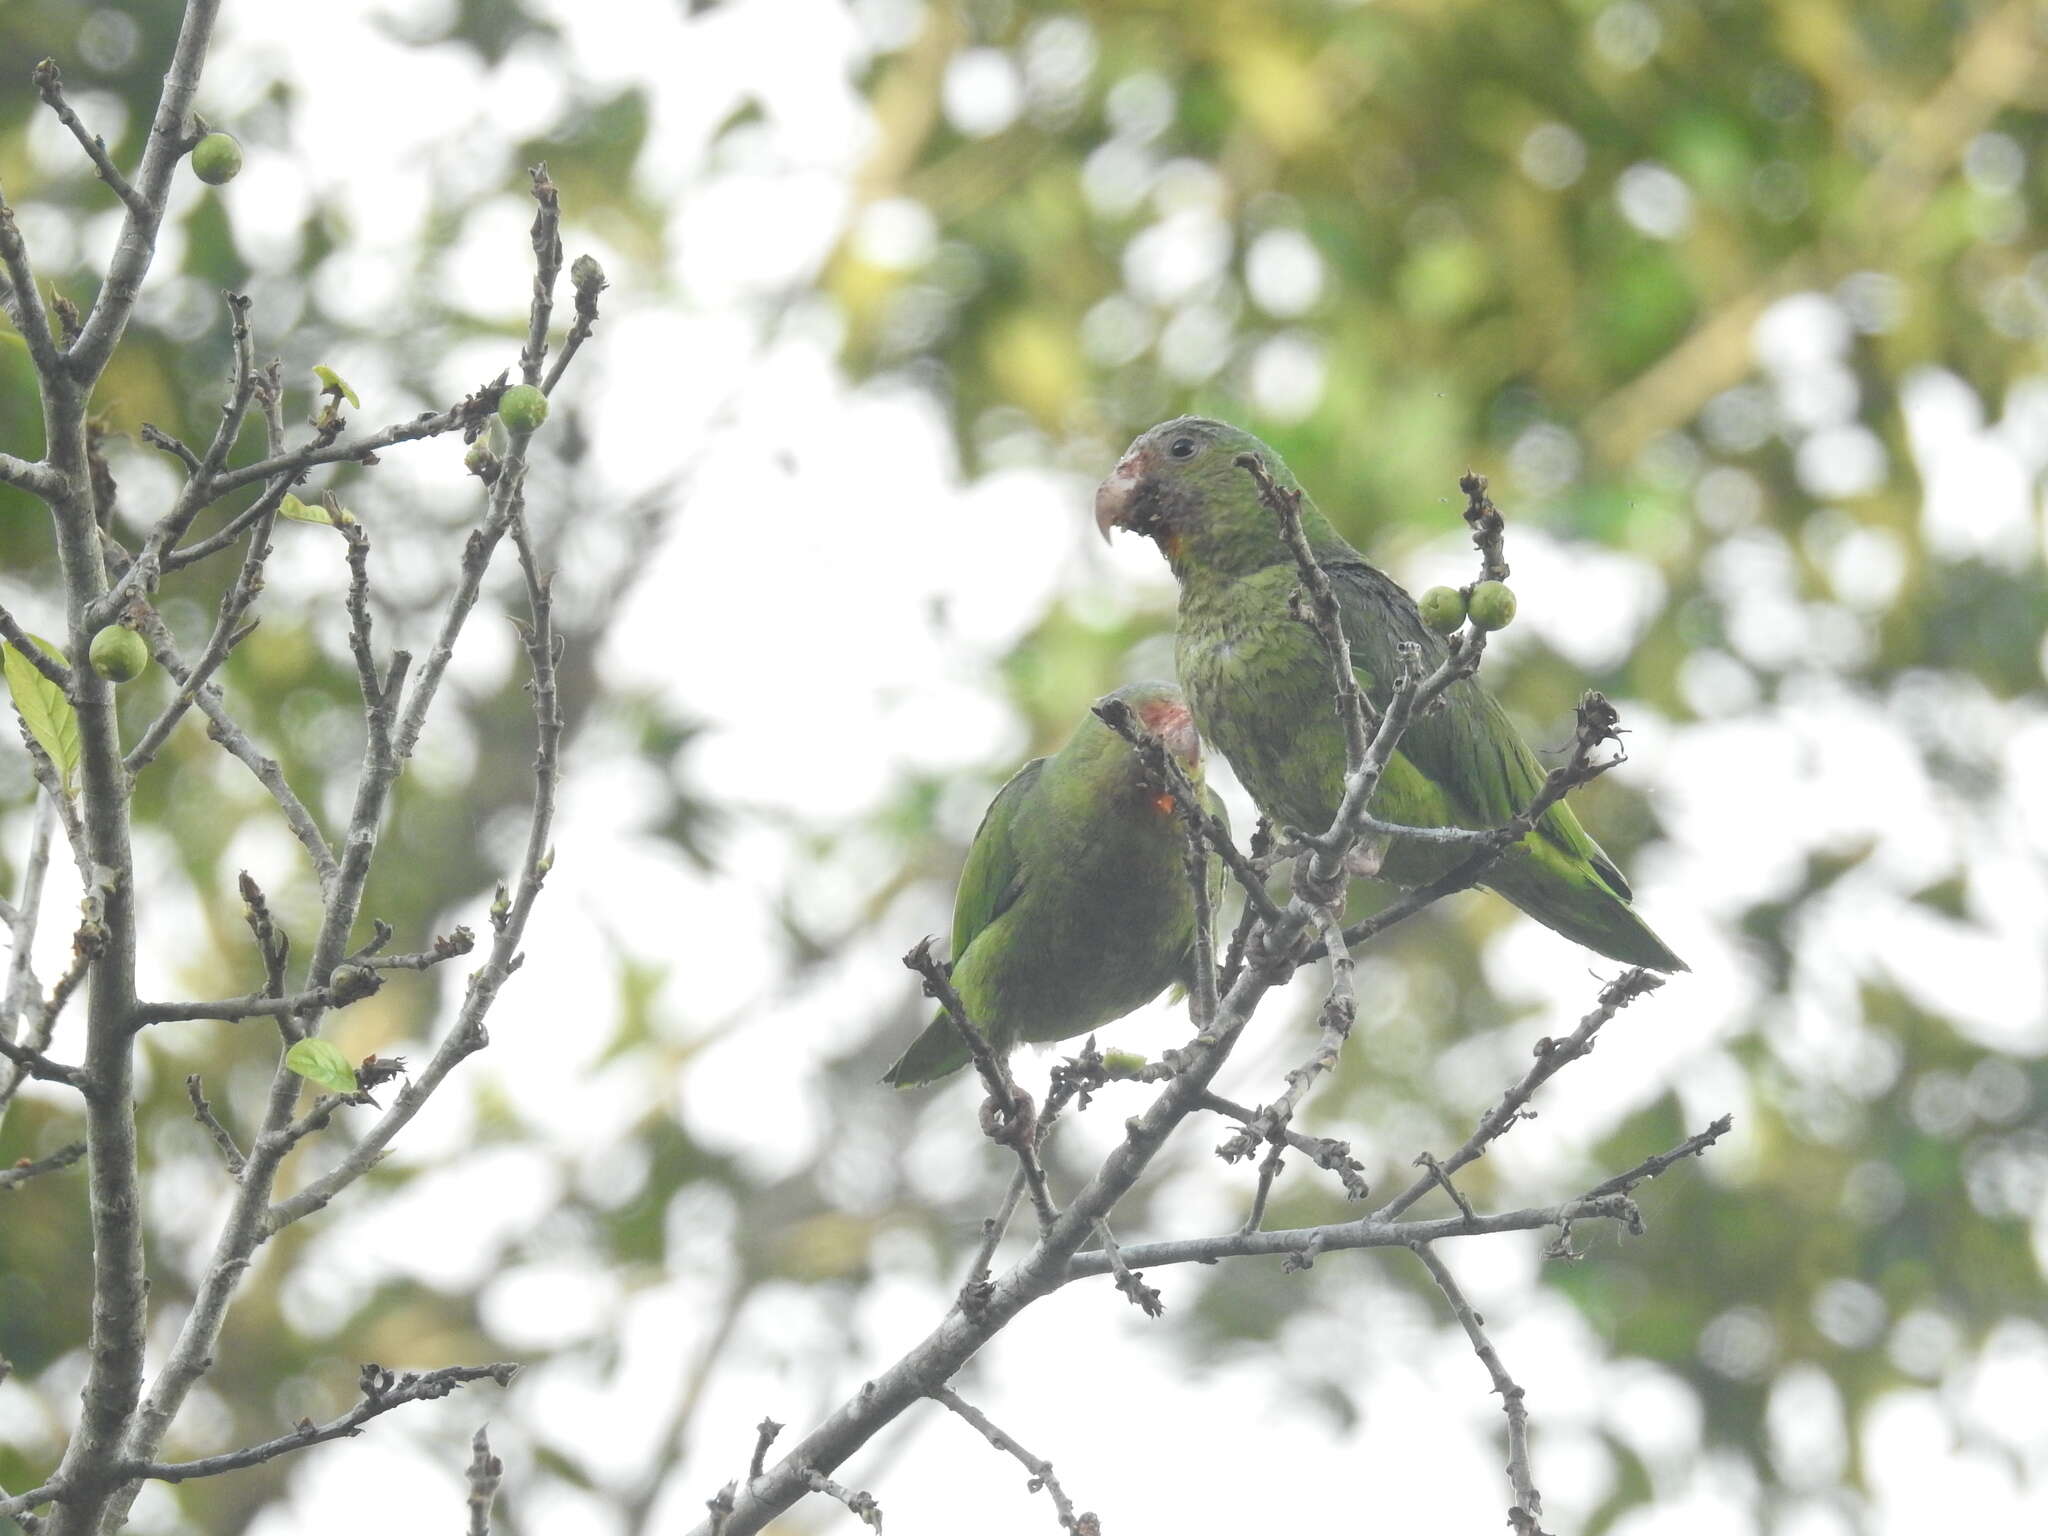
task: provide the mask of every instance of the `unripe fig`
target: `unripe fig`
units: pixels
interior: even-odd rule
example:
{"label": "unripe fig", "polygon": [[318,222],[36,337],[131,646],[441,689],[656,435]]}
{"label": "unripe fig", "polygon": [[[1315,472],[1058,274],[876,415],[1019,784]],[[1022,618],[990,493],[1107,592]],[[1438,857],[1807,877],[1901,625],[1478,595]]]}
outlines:
{"label": "unripe fig", "polygon": [[1491,631],[1506,627],[1513,620],[1516,610],[1516,598],[1511,589],[1500,581],[1488,580],[1474,585],[1469,600],[1469,610],[1472,621],[1479,629]]}
{"label": "unripe fig", "polygon": [[533,432],[545,421],[550,403],[547,398],[536,386],[522,384],[506,389],[501,398],[497,412],[507,428],[516,433],[525,434]]}
{"label": "unripe fig", "polygon": [[150,659],[147,647],[141,636],[130,629],[116,623],[100,630],[90,643],[89,658],[94,671],[103,678],[116,683],[123,683],[137,677],[146,667]]}
{"label": "unripe fig", "polygon": [[206,134],[193,149],[190,157],[194,173],[203,181],[212,185],[221,185],[233,179],[243,167],[243,154],[238,141],[230,134],[217,131]]}
{"label": "unripe fig", "polygon": [[1419,606],[1424,623],[1438,634],[1449,635],[1461,627],[1466,617],[1466,602],[1462,594],[1456,589],[1445,586],[1436,586],[1427,590],[1420,599]]}

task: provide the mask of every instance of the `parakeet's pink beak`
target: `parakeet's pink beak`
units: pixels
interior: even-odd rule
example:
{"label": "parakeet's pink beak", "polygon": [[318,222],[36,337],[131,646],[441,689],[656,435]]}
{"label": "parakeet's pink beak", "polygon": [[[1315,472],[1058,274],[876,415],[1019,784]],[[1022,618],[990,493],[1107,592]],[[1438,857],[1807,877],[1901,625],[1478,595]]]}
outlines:
{"label": "parakeet's pink beak", "polygon": [[1111,527],[1125,526],[1128,512],[1142,477],[1141,455],[1134,451],[1123,458],[1112,473],[1099,485],[1095,499],[1095,522],[1105,543],[1109,543]]}

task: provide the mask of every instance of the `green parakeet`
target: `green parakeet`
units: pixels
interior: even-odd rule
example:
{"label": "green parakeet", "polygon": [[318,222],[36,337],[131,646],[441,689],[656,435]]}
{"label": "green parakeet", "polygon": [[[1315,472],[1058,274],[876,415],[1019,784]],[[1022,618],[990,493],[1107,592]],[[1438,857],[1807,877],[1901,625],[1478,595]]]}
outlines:
{"label": "green parakeet", "polygon": [[[1203,739],[1224,754],[1259,807],[1277,822],[1318,833],[1334,820],[1346,759],[1325,653],[1312,629],[1287,612],[1298,569],[1239,455],[1256,453],[1278,485],[1300,488],[1280,457],[1252,434],[1216,421],[1185,417],[1156,426],[1138,438],[1097,492],[1096,521],[1104,536],[1119,526],[1155,540],[1180,584],[1176,662]],[[1463,680],[1409,727],[1370,808],[1383,821],[1414,826],[1482,828],[1502,824],[1534,797],[1546,774],[1499,704],[1477,681]],[[1484,882],[1541,923],[1611,959],[1667,972],[1687,967],[1630,908],[1630,886],[1562,802],[1492,868]],[[1343,540],[1305,496],[1300,507],[1304,532],[1335,588],[1356,673],[1374,706],[1385,707],[1403,643],[1416,646],[1431,666],[1444,656],[1444,642],[1425,625],[1411,596]],[[1398,838],[1364,850],[1361,870],[1405,886],[1424,883],[1457,863],[1460,849]]]}
{"label": "green parakeet", "polygon": [[[975,835],[956,891],[950,977],[970,1016],[1000,1053],[1022,1042],[1048,1042],[1081,1035],[1139,1008],[1170,985],[1190,981],[1195,914],[1184,866],[1185,837],[1171,797],[1148,785],[1133,747],[1090,713],[1058,754],[1029,762],[998,792]],[[1186,701],[1170,684],[1144,681],[1113,692],[1175,754],[1194,786],[1202,787],[1200,743]],[[969,1052],[941,1012],[886,1074],[884,1081],[900,1087],[932,1082],[969,1063]],[[1221,891],[1221,862],[1210,855],[1212,904]],[[1220,802],[1203,790],[1211,812],[1222,815]]]}

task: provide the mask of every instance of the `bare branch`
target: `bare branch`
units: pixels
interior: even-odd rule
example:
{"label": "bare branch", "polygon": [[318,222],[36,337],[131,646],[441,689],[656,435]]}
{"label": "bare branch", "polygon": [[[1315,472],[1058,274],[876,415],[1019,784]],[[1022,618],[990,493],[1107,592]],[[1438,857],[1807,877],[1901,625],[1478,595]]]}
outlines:
{"label": "bare branch", "polygon": [[188,1097],[194,1108],[194,1118],[207,1132],[231,1177],[239,1180],[245,1165],[245,1160],[233,1137],[215,1116],[204,1094],[199,1074],[189,1074],[185,1080]]}
{"label": "bare branch", "polygon": [[[318,825],[285,776],[280,762],[261,751],[228,710],[216,684],[204,679],[191,691],[191,702],[208,718],[208,736],[249,769],[278,805],[286,823],[305,850],[324,889],[337,875],[337,861]],[[193,671],[185,664],[170,630],[154,609],[140,604],[141,612],[140,630],[159,664],[183,686]]]}
{"label": "bare branch", "polygon": [[1439,1287],[1493,1381],[1493,1390],[1500,1395],[1507,1422],[1508,1459],[1507,1471],[1516,1502],[1507,1516],[1509,1525],[1520,1536],[1543,1536],[1539,1523],[1542,1501],[1530,1472],[1527,1438],[1528,1417],[1523,1389],[1512,1380],[1483,1329],[1483,1320],[1468,1304],[1447,1268],[1426,1242],[1412,1245],[1412,1249]]}
{"label": "bare branch", "polygon": [[262,588],[264,566],[271,551],[269,539],[274,523],[274,512],[260,514],[256,530],[236,580],[222,597],[217,622],[198,661],[187,670],[174,697],[128,753],[123,764],[133,776],[154,758],[184,715],[233,650],[257,628],[255,620],[245,625],[240,621]]}
{"label": "bare branch", "polygon": [[1034,1107],[1029,1096],[1016,1086],[1005,1061],[970,1017],[962,999],[952,985],[946,967],[933,956],[929,935],[904,956],[904,964],[923,978],[925,995],[939,1002],[941,1009],[960,1037],[989,1093],[982,1119],[984,1134],[1015,1152],[1042,1230],[1049,1228],[1058,1217],[1038,1155]]}
{"label": "bare branch", "polygon": [[119,240],[102,286],[66,359],[72,378],[85,386],[97,380],[124,332],[153,256],[171,181],[180,160],[188,150],[187,119],[219,7],[219,0],[187,0],[180,30],[134,184],[137,200],[130,202]]}
{"label": "bare branch", "polygon": [[93,164],[100,179],[108,185],[136,217],[147,217],[149,212],[142,198],[111,159],[103,137],[90,131],[64,97],[59,68],[54,60],[46,58],[35,67],[32,77],[42,99],[71,133]]}
{"label": "bare branch", "polygon": [[122,1479],[146,1479],[176,1483],[245,1469],[324,1441],[358,1435],[363,1424],[385,1413],[414,1402],[440,1399],[473,1382],[489,1378],[501,1387],[507,1386],[520,1368],[517,1363],[501,1362],[487,1365],[443,1367],[423,1373],[396,1374],[373,1363],[363,1365],[360,1377],[362,1399],[348,1412],[321,1425],[302,1419],[292,1432],[260,1444],[206,1458],[179,1463],[127,1460],[117,1466],[116,1475]]}
{"label": "bare branch", "polygon": [[1732,1129],[1733,1118],[1730,1114],[1719,1117],[1704,1130],[1689,1137],[1670,1150],[1645,1159],[1630,1169],[1595,1186],[1581,1198],[1596,1198],[1613,1193],[1628,1193],[1638,1184],[1656,1176],[1688,1157],[1698,1157]]}
{"label": "bare branch", "polygon": [[848,1489],[815,1469],[810,1469],[807,1480],[810,1490],[834,1499],[842,1504],[864,1524],[879,1532],[882,1528],[882,1512],[872,1494],[866,1491]]}
{"label": "bare branch", "polygon": [[59,493],[62,483],[61,477],[45,463],[27,461],[6,453],[0,453],[0,483],[37,496],[47,501]]}
{"label": "bare branch", "polygon": [[1506,581],[1511,573],[1503,551],[1504,519],[1487,494],[1488,480],[1483,476],[1470,472],[1459,480],[1460,489],[1467,495],[1467,505],[1462,515],[1472,531],[1472,542],[1481,555],[1480,580]]}
{"label": "bare branch", "polygon": [[68,666],[36,644],[4,605],[0,605],[0,635],[47,679],[70,696],[72,689],[72,671]]}
{"label": "bare branch", "polygon": [[62,1084],[82,1093],[87,1092],[91,1085],[89,1074],[82,1069],[54,1061],[40,1050],[0,1037],[0,1055],[12,1063],[25,1077]]}
{"label": "bare branch", "polygon": [[1053,1500],[1061,1527],[1080,1536],[1092,1532],[1099,1536],[1099,1524],[1093,1512],[1078,1514],[1055,1476],[1051,1463],[1033,1455],[980,1411],[948,1387],[940,1386],[928,1394],[970,1424],[995,1448],[1017,1459],[1030,1474],[1029,1490],[1034,1492],[1044,1489]]}
{"label": "bare branch", "polygon": [[[1304,1154],[1318,1167],[1338,1174],[1349,1199],[1363,1199],[1369,1192],[1369,1187],[1362,1175],[1363,1165],[1351,1155],[1350,1144],[1340,1140],[1310,1137],[1289,1127],[1281,1129],[1280,1137],[1287,1145]],[[1257,1118],[1258,1112],[1213,1093],[1206,1093],[1201,1096],[1200,1106],[1250,1126]]]}
{"label": "bare branch", "polygon": [[[1241,1231],[1204,1237],[1124,1245],[1119,1256],[1125,1265],[1150,1269],[1170,1265],[1267,1256],[1288,1258],[1304,1254],[1406,1246],[1415,1243],[1519,1231],[1538,1231],[1590,1220],[1614,1220],[1634,1231],[1641,1223],[1640,1213],[1629,1197],[1612,1194],[1593,1199],[1494,1213],[1385,1223],[1374,1216],[1313,1227]],[[1075,1254],[1067,1264],[1061,1283],[1113,1273],[1107,1252],[1093,1249]]]}
{"label": "bare branch", "polygon": [[490,1536],[491,1510],[504,1473],[503,1460],[491,1452],[486,1427],[479,1427],[472,1439],[472,1458],[466,1474],[469,1487],[467,1502],[469,1516],[468,1536]]}
{"label": "bare branch", "polygon": [[544,163],[530,167],[531,192],[538,206],[531,230],[531,244],[536,258],[527,342],[521,353],[520,366],[524,383],[537,386],[541,382],[553,301],[553,293],[564,255],[560,235],[560,213],[557,189],[549,178]]}
{"label": "bare branch", "polygon": [[0,192],[0,264],[5,266],[10,288],[8,314],[26,344],[32,364],[41,380],[49,381],[60,377],[63,361],[50,327],[30,258],[12,210]]}
{"label": "bare branch", "polygon": [[[18,1025],[40,1000],[40,989],[31,964],[34,941],[40,920],[44,884],[47,875],[57,817],[55,801],[39,795],[32,823],[28,853],[24,864],[20,898],[9,921],[12,943],[4,994],[0,999],[0,1040],[16,1041]],[[10,1060],[0,1072],[0,1114],[4,1114],[26,1074]],[[51,1033],[47,1020],[31,1017],[22,1043],[39,1050],[48,1045]]]}
{"label": "bare branch", "polygon": [[1142,1274],[1132,1269],[1123,1258],[1121,1249],[1103,1218],[1097,1217],[1092,1224],[1094,1233],[1107,1259],[1118,1291],[1148,1317],[1158,1318],[1166,1310],[1159,1290],[1144,1284]]}
{"label": "bare branch", "polygon": [[368,966],[347,965],[336,968],[328,985],[289,995],[247,994],[239,997],[198,1002],[138,1002],[134,1016],[138,1026],[174,1021],[199,1019],[231,1021],[262,1017],[282,1019],[332,1008],[341,1008],[374,994],[382,985],[382,978]]}
{"label": "bare branch", "polygon": [[578,257],[571,267],[571,279],[574,292],[576,317],[542,386],[543,392],[551,395],[579,348],[593,331],[598,318],[598,296],[608,286],[602,267],[594,258],[586,254]]}
{"label": "bare branch", "polygon": [[0,1169],[0,1194],[10,1191],[38,1175],[68,1167],[85,1157],[87,1148],[84,1142],[74,1142],[43,1158],[32,1160],[24,1158],[9,1167]]}
{"label": "bare branch", "polygon": [[1388,1221],[1400,1215],[1445,1177],[1481,1157],[1489,1144],[1525,1116],[1525,1107],[1537,1090],[1563,1067],[1589,1053],[1599,1030],[1630,1003],[1663,985],[1663,977],[1642,968],[1631,968],[1602,989],[1595,1007],[1562,1042],[1545,1037],[1535,1045],[1535,1064],[1483,1118],[1470,1138],[1448,1158],[1443,1160],[1372,1216],[1375,1221]]}

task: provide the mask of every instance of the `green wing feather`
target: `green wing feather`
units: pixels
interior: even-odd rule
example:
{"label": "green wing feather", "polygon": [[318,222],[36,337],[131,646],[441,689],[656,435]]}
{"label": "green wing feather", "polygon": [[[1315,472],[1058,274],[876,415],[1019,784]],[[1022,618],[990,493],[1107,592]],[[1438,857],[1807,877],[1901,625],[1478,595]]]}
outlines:
{"label": "green wing feather", "polygon": [[[1532,801],[1547,775],[1498,701],[1481,685],[1469,679],[1452,685],[1442,706],[1413,721],[1387,774],[1377,804],[1388,818],[1413,825],[1448,824],[1477,828],[1500,825]],[[1614,958],[1667,971],[1686,967],[1628,906],[1631,890],[1618,868],[1586,831],[1569,805],[1559,802],[1537,823],[1536,831],[1487,876],[1486,883],[1553,928]],[[1430,666],[1446,654],[1442,640],[1426,628],[1406,591],[1362,559],[1329,565],[1360,680],[1376,704],[1384,705],[1403,643],[1417,645]]]}
{"label": "green wing feather", "polygon": [[1032,759],[1014,774],[991,802],[973,838],[957,888],[950,956],[956,964],[976,937],[1014,903],[1023,888],[1024,873],[1013,836],[1017,815],[1043,770],[1046,758]]}

